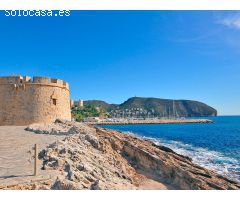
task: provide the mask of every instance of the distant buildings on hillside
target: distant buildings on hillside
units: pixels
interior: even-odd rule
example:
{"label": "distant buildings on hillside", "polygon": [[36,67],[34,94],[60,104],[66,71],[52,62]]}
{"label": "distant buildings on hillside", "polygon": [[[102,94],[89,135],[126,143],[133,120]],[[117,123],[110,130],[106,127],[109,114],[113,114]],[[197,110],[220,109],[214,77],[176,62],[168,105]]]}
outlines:
{"label": "distant buildings on hillside", "polygon": [[110,111],[109,113],[111,117],[116,118],[153,118],[158,116],[155,110],[153,109],[147,110],[140,108],[132,108],[128,109],[115,109]]}
{"label": "distant buildings on hillside", "polygon": [[[147,110],[140,108],[121,109],[118,106],[116,109],[113,109],[108,112],[106,111],[107,114],[109,118],[151,118],[158,117],[158,116],[157,112],[153,109]],[[71,107],[76,106],[80,107],[80,108],[84,106],[84,101],[82,100],[75,100],[77,101],[71,100]],[[100,107],[97,106],[96,108],[99,112],[101,110]],[[86,120],[92,120],[90,118]]]}

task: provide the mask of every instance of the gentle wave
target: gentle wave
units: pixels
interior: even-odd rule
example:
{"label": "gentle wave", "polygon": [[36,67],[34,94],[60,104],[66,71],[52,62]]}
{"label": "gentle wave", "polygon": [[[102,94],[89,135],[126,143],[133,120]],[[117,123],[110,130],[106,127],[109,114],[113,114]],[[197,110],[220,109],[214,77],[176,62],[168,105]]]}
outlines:
{"label": "gentle wave", "polygon": [[135,133],[129,131],[125,133],[127,133],[136,137],[144,139],[148,139],[152,140],[155,144],[160,145],[162,145],[170,148],[176,152],[177,153],[192,158],[192,162],[206,168],[210,170],[212,170],[229,178],[233,180],[240,181],[240,165],[239,161],[233,158],[226,156],[219,152],[210,150],[206,148],[196,147],[190,144],[186,144],[182,142],[179,141],[167,140],[159,138],[156,138],[141,136]]}

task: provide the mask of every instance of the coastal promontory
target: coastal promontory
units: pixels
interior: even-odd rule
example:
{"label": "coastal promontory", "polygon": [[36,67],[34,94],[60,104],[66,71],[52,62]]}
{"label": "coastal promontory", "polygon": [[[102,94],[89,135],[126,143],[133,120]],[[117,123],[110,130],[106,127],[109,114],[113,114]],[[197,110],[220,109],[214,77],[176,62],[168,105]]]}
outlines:
{"label": "coastal promontory", "polygon": [[150,98],[137,97],[133,97],[120,104],[109,104],[103,101],[96,100],[92,100],[84,101],[84,105],[89,105],[96,106],[105,110],[109,113],[111,117],[202,117],[217,116],[217,110],[210,106],[204,103],[198,101],[188,100],[174,100],[170,99]]}

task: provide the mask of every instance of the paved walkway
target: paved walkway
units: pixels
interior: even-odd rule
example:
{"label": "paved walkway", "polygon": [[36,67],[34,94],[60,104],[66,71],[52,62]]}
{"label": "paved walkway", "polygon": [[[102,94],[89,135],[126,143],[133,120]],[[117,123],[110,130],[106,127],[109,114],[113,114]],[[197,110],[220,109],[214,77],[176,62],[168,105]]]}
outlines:
{"label": "paved walkway", "polygon": [[36,134],[32,132],[27,131],[23,130],[27,127],[21,126],[0,126],[0,187],[3,185],[15,184],[23,181],[49,177],[50,174],[46,174],[45,175],[46,171],[40,170],[41,166],[40,162],[38,162],[39,175],[36,177],[33,176],[34,162],[33,156],[34,152],[33,148],[34,144],[37,144],[40,151],[49,144],[55,141],[60,140],[65,136],[46,135]]}

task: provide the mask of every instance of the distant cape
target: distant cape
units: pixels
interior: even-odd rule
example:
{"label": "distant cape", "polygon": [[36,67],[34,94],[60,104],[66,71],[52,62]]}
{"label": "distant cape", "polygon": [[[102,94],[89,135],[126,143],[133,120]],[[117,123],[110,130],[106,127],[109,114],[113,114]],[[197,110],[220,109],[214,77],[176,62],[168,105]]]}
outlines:
{"label": "distant cape", "polygon": [[84,101],[84,105],[92,105],[100,107],[111,113],[125,112],[125,114],[129,113],[129,110],[136,110],[136,112],[150,113],[152,115],[160,117],[200,117],[217,116],[217,110],[210,106],[204,103],[198,101],[188,100],[174,100],[170,99],[150,98],[136,97],[132,97],[126,101],[121,104],[109,104],[103,101],[99,100],[90,100]]}

